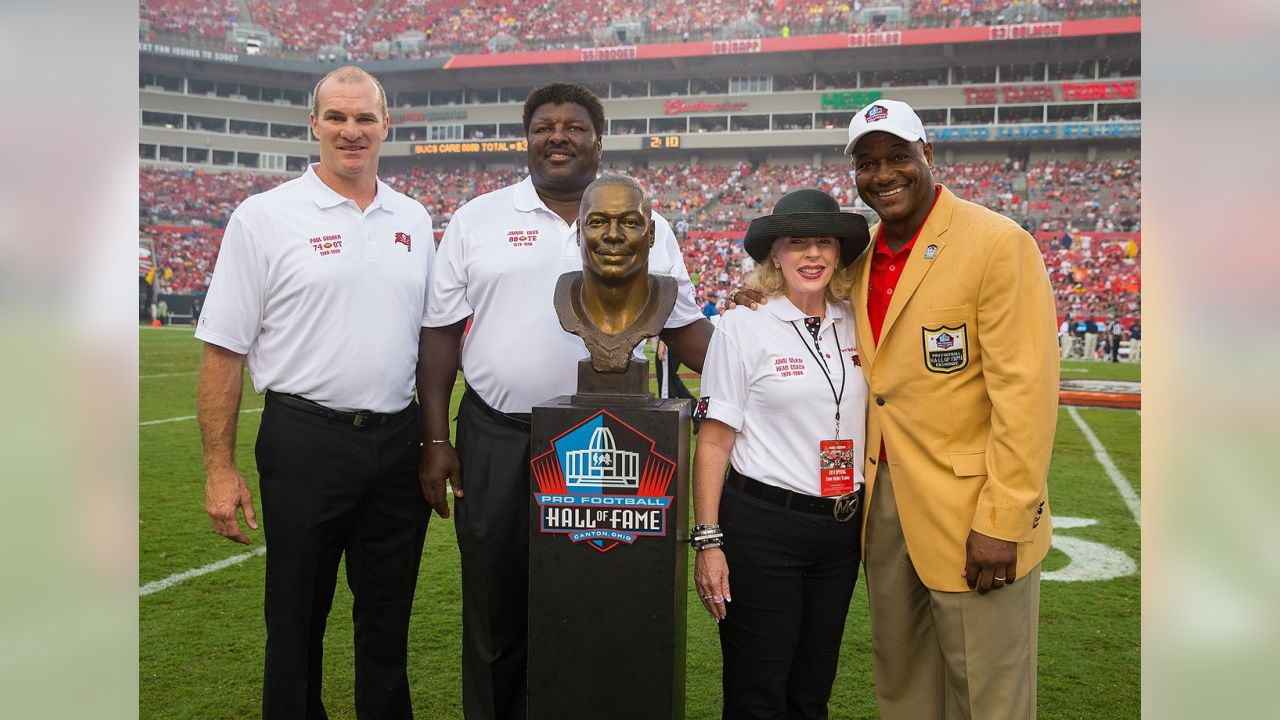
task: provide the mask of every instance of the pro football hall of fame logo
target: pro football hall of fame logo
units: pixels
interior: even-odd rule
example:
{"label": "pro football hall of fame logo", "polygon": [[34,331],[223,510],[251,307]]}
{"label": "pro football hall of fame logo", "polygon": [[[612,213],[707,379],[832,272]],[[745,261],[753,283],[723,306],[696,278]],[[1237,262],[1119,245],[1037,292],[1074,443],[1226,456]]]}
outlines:
{"label": "pro football hall of fame logo", "polygon": [[674,499],[668,494],[677,463],[654,451],[654,441],[606,410],[601,410],[552,440],[550,449],[532,460],[532,470],[538,489],[534,494],[540,517],[540,532],[544,534],[565,534],[572,543],[585,543],[602,553],[624,544],[631,545],[643,536],[665,536],[667,532],[667,513]]}

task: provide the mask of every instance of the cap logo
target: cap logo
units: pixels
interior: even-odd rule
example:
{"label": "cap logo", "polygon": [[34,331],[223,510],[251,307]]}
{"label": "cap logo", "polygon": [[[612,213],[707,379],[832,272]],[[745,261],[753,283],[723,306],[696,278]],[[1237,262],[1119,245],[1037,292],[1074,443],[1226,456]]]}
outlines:
{"label": "cap logo", "polygon": [[865,117],[865,122],[870,123],[886,119],[888,116],[888,109],[881,105],[876,104],[867,109]]}

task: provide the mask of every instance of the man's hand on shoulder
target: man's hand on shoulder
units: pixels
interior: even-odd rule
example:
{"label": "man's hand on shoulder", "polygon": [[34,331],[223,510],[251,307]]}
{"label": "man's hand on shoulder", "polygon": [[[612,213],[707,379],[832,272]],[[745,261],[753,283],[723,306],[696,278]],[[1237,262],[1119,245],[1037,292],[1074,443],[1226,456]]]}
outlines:
{"label": "man's hand on shoulder", "polygon": [[250,540],[243,532],[238,521],[237,508],[242,511],[246,524],[252,529],[258,529],[252,494],[240,472],[233,467],[208,470],[205,493],[205,503],[212,527],[216,533],[236,542],[250,545]]}
{"label": "man's hand on shoulder", "polygon": [[767,298],[761,293],[755,290],[745,287],[736,288],[730,293],[726,310],[730,310],[740,305],[744,305],[753,311],[757,310],[759,305],[763,304],[767,304]]}
{"label": "man's hand on shoulder", "polygon": [[441,518],[448,518],[450,514],[445,488],[446,480],[451,484],[455,498],[463,497],[462,480],[458,456],[454,447],[448,443],[433,443],[429,441],[423,443],[419,474],[423,496]]}

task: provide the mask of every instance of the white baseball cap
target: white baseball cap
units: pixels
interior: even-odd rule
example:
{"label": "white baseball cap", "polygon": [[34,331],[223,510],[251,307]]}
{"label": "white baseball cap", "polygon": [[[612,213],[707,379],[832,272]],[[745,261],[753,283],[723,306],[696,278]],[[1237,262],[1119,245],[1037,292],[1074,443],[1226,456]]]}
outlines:
{"label": "white baseball cap", "polygon": [[922,122],[910,105],[900,101],[885,99],[880,99],[868,105],[856,113],[849,125],[849,141],[844,151],[845,155],[852,155],[854,146],[861,137],[871,132],[881,131],[890,133],[909,142],[927,141],[926,133]]}

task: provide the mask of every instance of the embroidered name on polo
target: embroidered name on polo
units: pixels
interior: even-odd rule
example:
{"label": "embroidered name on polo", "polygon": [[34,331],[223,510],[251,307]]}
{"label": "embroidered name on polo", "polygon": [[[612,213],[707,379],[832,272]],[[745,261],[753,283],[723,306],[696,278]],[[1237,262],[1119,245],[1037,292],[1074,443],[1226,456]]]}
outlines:
{"label": "embroidered name on polo", "polygon": [[322,256],[336,254],[340,254],[342,249],[342,236],[339,234],[333,234],[310,238],[309,241],[313,250]]}
{"label": "embroidered name on polo", "polygon": [[511,247],[532,247],[538,239],[539,229],[529,229],[527,230],[511,230],[507,231],[507,241]]}
{"label": "embroidered name on polo", "polygon": [[774,371],[781,377],[796,377],[803,376],[806,370],[804,359],[799,357],[778,357],[774,359]]}

